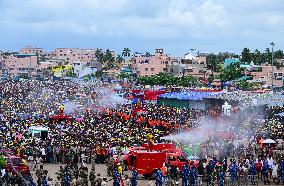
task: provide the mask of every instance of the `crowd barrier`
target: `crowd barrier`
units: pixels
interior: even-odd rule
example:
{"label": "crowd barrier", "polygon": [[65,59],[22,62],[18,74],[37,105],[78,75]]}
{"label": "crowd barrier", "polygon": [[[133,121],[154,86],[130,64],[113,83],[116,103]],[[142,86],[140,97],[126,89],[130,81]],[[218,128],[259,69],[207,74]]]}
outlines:
{"label": "crowd barrier", "polygon": [[198,176],[196,186],[216,186],[214,185],[219,186],[217,185],[224,186],[249,186],[253,185],[257,186],[259,185],[263,185],[263,181],[262,181],[256,176],[251,175],[248,175],[244,176],[239,176],[235,179],[234,180],[229,176],[225,176],[225,178],[223,182],[222,183],[218,182],[215,178],[214,183],[213,183],[209,181],[208,177],[204,176]]}

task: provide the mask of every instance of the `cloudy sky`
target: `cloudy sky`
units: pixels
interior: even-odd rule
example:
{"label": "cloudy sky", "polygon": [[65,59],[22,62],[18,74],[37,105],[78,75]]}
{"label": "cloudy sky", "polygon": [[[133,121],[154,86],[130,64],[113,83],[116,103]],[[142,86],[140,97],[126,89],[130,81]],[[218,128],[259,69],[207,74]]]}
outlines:
{"label": "cloudy sky", "polygon": [[28,45],[43,47],[49,50],[56,47],[109,48],[118,51],[125,47],[129,47],[133,51],[143,52],[147,51],[151,52],[156,48],[162,48],[173,55],[181,55],[194,48],[201,52],[215,52],[224,51],[240,53],[243,47],[248,47],[253,50],[257,48],[263,51],[273,40],[276,44],[276,49],[284,49],[284,0],[279,0],[0,0],[0,49],[11,50],[17,50],[22,47]]}

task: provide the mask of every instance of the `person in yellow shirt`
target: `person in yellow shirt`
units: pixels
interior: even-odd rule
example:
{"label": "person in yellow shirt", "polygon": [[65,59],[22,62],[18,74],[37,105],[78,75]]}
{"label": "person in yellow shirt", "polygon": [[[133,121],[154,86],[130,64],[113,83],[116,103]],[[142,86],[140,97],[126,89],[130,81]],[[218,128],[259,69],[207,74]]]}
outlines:
{"label": "person in yellow shirt", "polygon": [[118,171],[120,174],[121,176],[123,173],[123,169],[121,165],[119,164],[121,163],[116,164],[118,165]]}

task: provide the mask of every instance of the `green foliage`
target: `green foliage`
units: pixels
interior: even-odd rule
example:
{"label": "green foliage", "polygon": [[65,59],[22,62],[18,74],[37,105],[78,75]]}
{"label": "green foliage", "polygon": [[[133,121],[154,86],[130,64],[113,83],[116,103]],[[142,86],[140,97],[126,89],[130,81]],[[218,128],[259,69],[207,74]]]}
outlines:
{"label": "green foliage", "polygon": [[118,63],[122,63],[124,60],[122,56],[120,55],[119,54],[116,58],[116,60]]}
{"label": "green foliage", "polygon": [[248,48],[244,48],[241,55],[241,62],[244,63],[250,63],[252,61],[252,57],[249,49]]}
{"label": "green foliage", "polygon": [[6,161],[4,157],[2,156],[4,155],[0,155],[0,169],[4,168],[6,165]]}
{"label": "green foliage", "polygon": [[216,55],[211,53],[212,54],[210,54],[206,57],[206,61],[209,69],[210,69],[214,72],[220,72],[222,69],[223,63],[224,65],[224,60],[227,58],[238,58],[238,56],[234,54],[225,53],[221,53],[220,51],[220,53]]}
{"label": "green foliage", "polygon": [[224,81],[229,81],[234,80],[243,76],[243,73],[244,69],[240,67],[240,63],[235,63],[231,64],[226,68],[222,70],[219,76],[220,79]]}
{"label": "green foliage", "polygon": [[197,85],[198,83],[197,79],[195,77],[191,76],[176,77],[167,73],[159,73],[159,74],[152,76],[146,77],[142,77],[138,78],[138,82],[143,85],[168,85],[183,86],[187,87],[188,86]]}
{"label": "green foliage", "polygon": [[115,59],[111,51],[108,48],[105,52],[103,51],[101,50],[103,49],[97,49],[95,53],[96,57],[98,61],[98,62],[102,63],[104,69],[107,70],[111,69],[117,66],[115,64]]}
{"label": "green foliage", "polygon": [[77,77],[77,74],[73,71],[67,71],[65,75],[68,77]]}
{"label": "green foliage", "polygon": [[123,57],[130,57],[131,53],[130,49],[128,48],[124,48],[122,54]]}
{"label": "green foliage", "polygon": [[131,77],[130,73],[124,72],[123,72],[119,74],[118,77],[118,78],[122,79],[126,78],[130,78]]}
{"label": "green foliage", "polygon": [[100,78],[105,76],[107,74],[102,71],[96,71],[94,75],[93,76],[97,78]]}
{"label": "green foliage", "polygon": [[241,90],[249,91],[253,90],[257,90],[257,89],[261,88],[261,83],[257,82],[239,81],[241,82],[237,82],[236,86],[237,85]]}

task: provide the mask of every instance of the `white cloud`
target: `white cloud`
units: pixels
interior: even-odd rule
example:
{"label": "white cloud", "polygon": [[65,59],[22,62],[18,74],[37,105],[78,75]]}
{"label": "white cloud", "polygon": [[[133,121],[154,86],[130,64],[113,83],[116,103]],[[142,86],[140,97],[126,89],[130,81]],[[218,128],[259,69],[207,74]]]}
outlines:
{"label": "white cloud", "polygon": [[[110,37],[114,39],[127,41],[129,37],[133,41],[142,39],[150,43],[153,39],[160,40],[161,44],[165,41],[171,40],[174,41],[178,39],[186,43],[190,42],[203,43],[207,42],[211,46],[221,41],[229,41],[236,44],[241,41],[243,43],[248,42],[252,42],[256,39],[263,39],[263,42],[277,38],[284,47],[283,33],[284,35],[284,15],[283,11],[284,7],[282,0],[253,0],[249,1],[245,0],[232,1],[222,0],[202,0],[198,1],[192,0],[85,0],[28,0],[24,1],[18,0],[0,0],[0,24],[5,26],[0,32],[3,36],[4,32],[12,38],[20,29],[22,33],[32,33],[46,35],[57,33],[64,35],[72,34],[80,37],[82,36],[98,38],[103,37]],[[274,35],[271,39],[269,35]]]}

